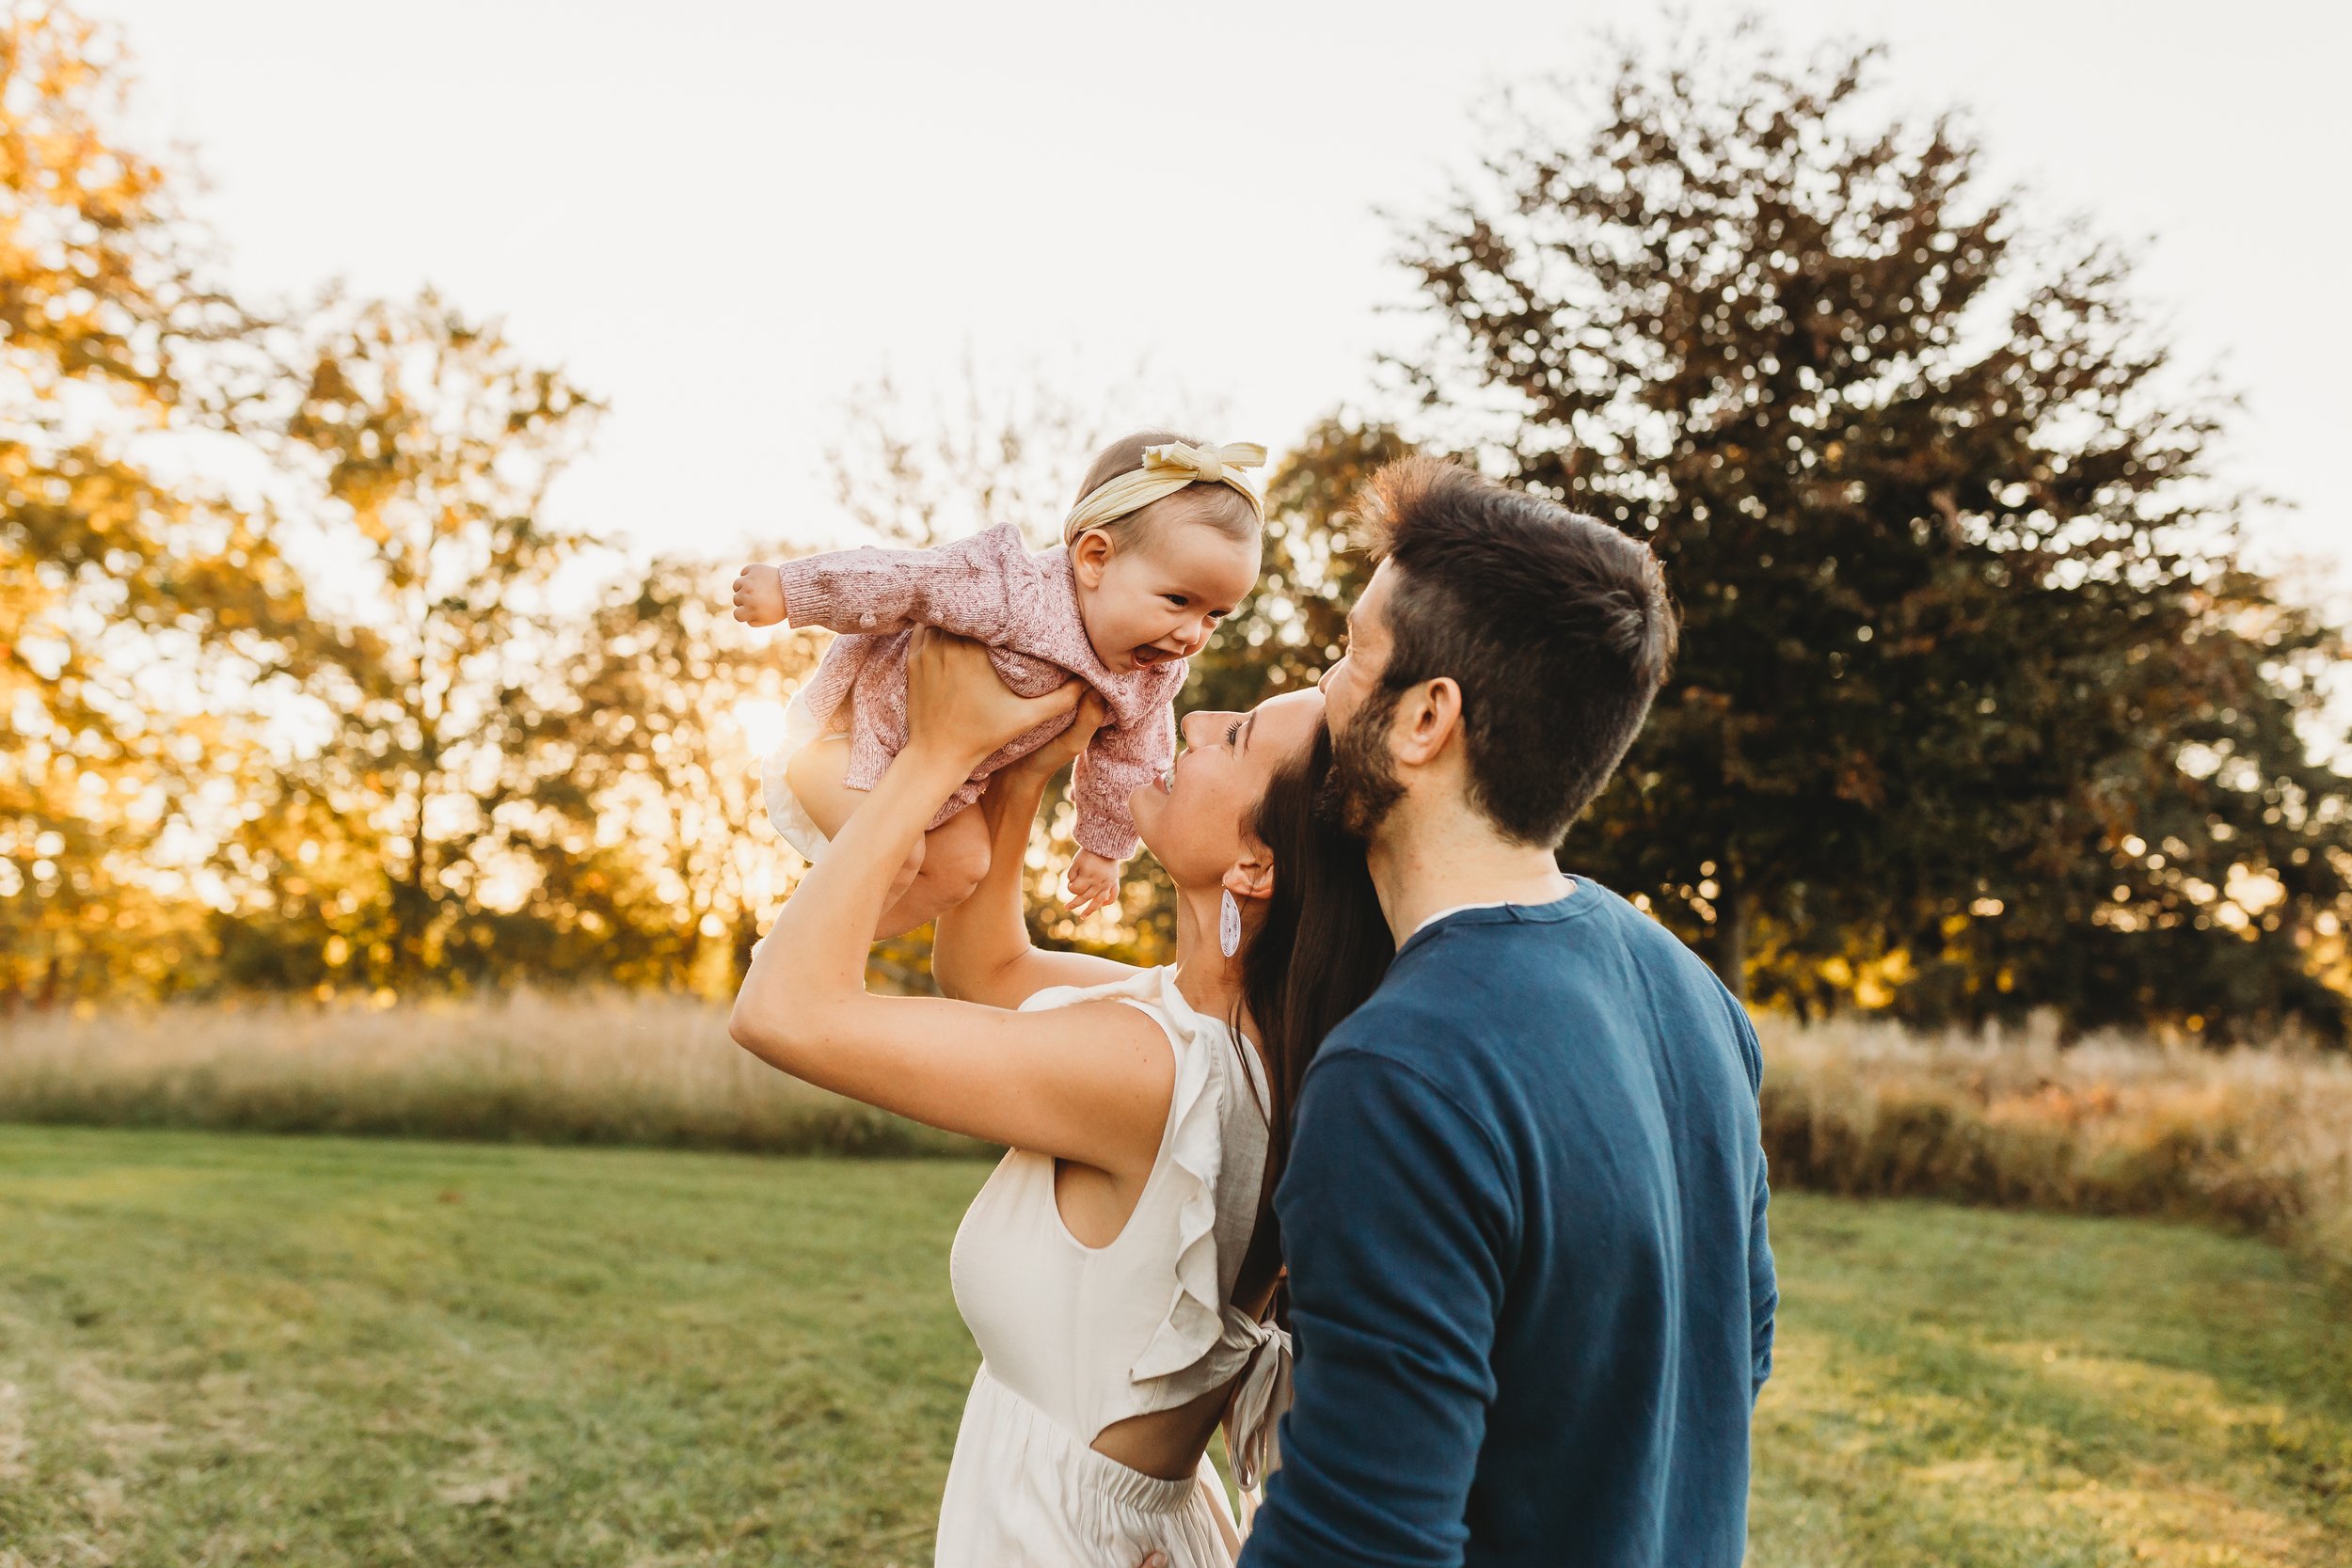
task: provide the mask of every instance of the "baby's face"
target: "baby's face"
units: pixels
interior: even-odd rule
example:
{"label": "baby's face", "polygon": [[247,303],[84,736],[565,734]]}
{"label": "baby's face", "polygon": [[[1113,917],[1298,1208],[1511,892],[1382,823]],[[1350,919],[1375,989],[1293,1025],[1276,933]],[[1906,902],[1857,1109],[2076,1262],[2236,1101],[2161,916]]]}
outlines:
{"label": "baby's face", "polygon": [[1261,564],[1258,542],[1237,540],[1214,526],[1188,520],[1171,520],[1146,533],[1138,545],[1120,551],[1100,533],[1084,534],[1073,548],[1081,612],[1091,645],[1106,668],[1119,674],[1196,654],[1255,584]]}

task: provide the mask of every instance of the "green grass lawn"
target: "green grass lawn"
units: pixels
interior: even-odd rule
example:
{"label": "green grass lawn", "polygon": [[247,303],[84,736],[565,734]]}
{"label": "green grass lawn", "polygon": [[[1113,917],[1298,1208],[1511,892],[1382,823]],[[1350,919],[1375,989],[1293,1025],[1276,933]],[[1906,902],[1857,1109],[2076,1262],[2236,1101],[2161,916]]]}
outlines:
{"label": "green grass lawn", "polygon": [[[919,1563],[974,1354],[946,1297],[946,1245],[982,1166],[958,1162],[866,1164],[641,1151],[502,1148],[0,1128],[0,1568],[36,1564]],[[2352,1563],[2352,1315],[2272,1248],[2186,1228],[1786,1196],[1773,1211],[1786,1294],[1779,1373],[1759,1414],[1753,1561],[1760,1565]]]}

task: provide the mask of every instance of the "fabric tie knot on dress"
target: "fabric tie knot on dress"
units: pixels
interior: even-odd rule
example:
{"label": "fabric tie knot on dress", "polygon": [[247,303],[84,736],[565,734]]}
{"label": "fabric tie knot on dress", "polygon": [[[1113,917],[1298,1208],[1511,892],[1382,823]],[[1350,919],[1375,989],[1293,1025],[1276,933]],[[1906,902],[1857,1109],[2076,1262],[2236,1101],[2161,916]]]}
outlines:
{"label": "fabric tie knot on dress", "polygon": [[1257,1489],[1279,1462],[1275,1440],[1279,1420],[1292,1404],[1295,1351],[1291,1336],[1276,1324],[1245,1321],[1242,1336],[1254,1341],[1247,1372],[1233,1391],[1230,1416],[1231,1459],[1236,1484],[1246,1492]]}

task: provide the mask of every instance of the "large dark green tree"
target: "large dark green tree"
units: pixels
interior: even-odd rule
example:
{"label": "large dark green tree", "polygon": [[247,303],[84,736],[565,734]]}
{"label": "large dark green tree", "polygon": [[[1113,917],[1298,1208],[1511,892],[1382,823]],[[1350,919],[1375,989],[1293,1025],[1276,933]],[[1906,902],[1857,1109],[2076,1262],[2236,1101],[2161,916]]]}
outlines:
{"label": "large dark green tree", "polygon": [[2344,902],[2352,840],[2345,777],[2312,759],[2321,707],[2308,672],[2338,652],[2334,633],[2237,563],[2240,505],[2213,477],[2229,403],[2178,370],[2134,304],[2128,259],[2074,226],[2033,226],[2013,195],[1987,189],[1972,140],[1949,119],[1915,123],[1888,110],[1867,49],[1791,61],[1754,28],[1724,41],[1684,37],[1518,98],[1483,166],[1404,249],[1438,329],[1406,367],[1436,439],[1476,451],[1489,470],[1648,539],[1663,558],[1687,623],[1681,662],[1620,780],[1573,841],[1572,857],[1634,892],[1708,952],[1728,982],[1813,1005],[1856,998],[1921,1018],[1979,1021],[2049,1003],[2081,1025],[2153,1018],[2247,1031],[2296,1014],[2337,1027],[2343,1002],[2307,979],[2311,932]]}

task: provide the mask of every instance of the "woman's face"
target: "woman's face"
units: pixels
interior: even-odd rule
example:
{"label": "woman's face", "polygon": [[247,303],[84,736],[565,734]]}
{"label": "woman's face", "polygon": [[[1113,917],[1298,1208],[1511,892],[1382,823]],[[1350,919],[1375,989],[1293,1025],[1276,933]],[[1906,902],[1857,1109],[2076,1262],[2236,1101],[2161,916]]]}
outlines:
{"label": "woman's face", "polygon": [[1182,751],[1170,771],[1130,795],[1130,811],[1142,839],[1179,888],[1212,888],[1242,856],[1249,823],[1275,770],[1307,748],[1323,715],[1323,697],[1317,690],[1300,690],[1267,699],[1248,714],[1198,710],[1179,721]]}

